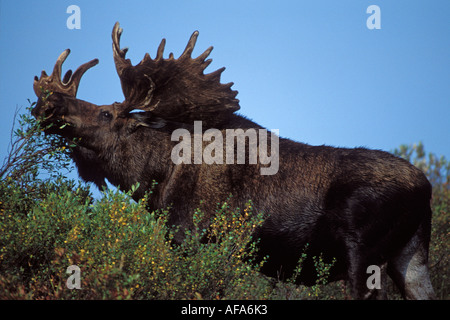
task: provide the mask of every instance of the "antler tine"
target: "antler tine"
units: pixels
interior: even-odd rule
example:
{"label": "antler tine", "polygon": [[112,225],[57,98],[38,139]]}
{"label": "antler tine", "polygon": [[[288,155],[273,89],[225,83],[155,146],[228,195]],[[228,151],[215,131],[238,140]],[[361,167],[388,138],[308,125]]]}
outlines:
{"label": "antler tine", "polygon": [[211,46],[206,50],[199,56],[194,60],[196,61],[202,65],[203,72],[211,63],[212,61],[212,59],[205,60],[210,54],[213,49],[213,47]]}
{"label": "antler tine", "polygon": [[116,22],[113,28],[112,33],[112,38],[113,42],[112,46],[113,50],[113,56],[117,72],[118,72],[119,77],[121,77],[123,70],[131,66],[131,62],[129,59],[125,59],[126,54],[129,48],[125,48],[121,49],[120,46],[120,38],[122,34],[123,30],[120,26],[119,22]]}
{"label": "antler tine", "polygon": [[79,85],[81,78],[86,71],[99,63],[99,59],[94,59],[90,61],[86,63],[85,63],[79,67],[77,69],[73,74],[70,79],[67,85],[71,90],[73,94],[73,96],[77,96],[76,95]]}
{"label": "antler tine", "polygon": [[34,78],[34,83],[33,87],[35,92],[38,97],[41,95],[43,88],[50,90],[51,89],[58,89],[61,91],[67,91],[67,90],[61,81],[61,73],[62,65],[70,53],[70,49],[67,49],[61,53],[56,62],[54,66],[52,74],[49,77],[45,71],[45,70],[42,71],[39,79],[36,75]]}
{"label": "antler tine", "polygon": [[[192,53],[199,35],[199,31],[195,31],[191,36],[185,49],[179,59],[187,58],[191,58]],[[201,55],[193,60],[201,64],[202,64],[202,68],[203,70],[207,68],[207,67],[212,61],[211,59],[205,60],[210,54],[213,49],[213,46],[210,46],[209,48],[204,51]]]}
{"label": "antler tine", "polygon": [[161,41],[161,42],[158,48],[157,53],[155,60],[159,60],[163,59],[163,55],[165,47],[166,41],[167,40],[163,38]]}
{"label": "antler tine", "polygon": [[[41,91],[39,78],[36,76],[34,77],[33,88],[34,89],[36,96],[40,97],[39,96],[41,95],[42,91]],[[41,73],[41,79],[45,77],[48,77],[44,70]]]}
{"label": "antler tine", "polygon": [[203,61],[208,57],[213,49],[213,46],[211,46],[206,50],[201,54],[201,55],[196,58],[196,60]]}
{"label": "antler tine", "polygon": [[128,50],[128,48],[125,48],[121,49],[120,46],[120,38],[122,34],[123,30],[120,26],[119,22],[116,22],[113,28],[112,34],[113,44],[113,49],[114,55],[118,55],[122,58],[125,58],[126,53]]}
{"label": "antler tine", "polygon": [[70,53],[70,49],[67,49],[61,53],[56,62],[52,73],[51,76],[54,80],[55,79],[61,80],[61,75],[62,65]]}
{"label": "antler tine", "polygon": [[185,49],[180,58],[190,58],[195,46],[199,33],[198,31],[195,31],[191,36]]}
{"label": "antler tine", "polygon": [[94,59],[78,67],[73,75],[71,70],[67,71],[62,80],[61,75],[62,65],[70,53],[70,49],[66,49],[58,58],[53,69],[52,75],[48,76],[45,71],[42,71],[40,79],[35,75],[33,88],[37,96],[41,96],[43,89],[67,94],[75,97],[77,92],[80,81],[83,74],[89,69],[99,63],[98,59]]}

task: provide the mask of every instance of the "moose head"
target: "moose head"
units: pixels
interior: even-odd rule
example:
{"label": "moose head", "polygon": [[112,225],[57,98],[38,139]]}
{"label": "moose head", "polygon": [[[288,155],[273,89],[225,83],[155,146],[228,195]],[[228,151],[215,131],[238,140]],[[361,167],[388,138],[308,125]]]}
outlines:
{"label": "moose head", "polygon": [[43,117],[46,123],[56,124],[48,129],[48,133],[55,133],[70,137],[86,138],[82,143],[93,147],[95,133],[128,135],[132,133],[139,127],[162,128],[168,120],[185,123],[195,119],[211,125],[217,125],[239,109],[239,101],[235,98],[237,92],[230,89],[233,83],[220,84],[220,76],[225,67],[206,75],[202,72],[211,63],[211,59],[206,60],[213,48],[212,46],[194,60],[191,56],[199,33],[197,31],[193,33],[182,55],[176,60],[171,52],[168,59],[163,58],[165,39],[162,40],[154,60],[147,54],[137,66],[132,66],[130,60],[124,58],[128,49],[120,49],[120,38],[123,31],[116,22],[112,32],[114,60],[121,83],[125,100],[121,103],[116,102],[110,105],[97,105],[75,98],[83,74],[98,63],[98,59],[92,60],[80,66],[74,73],[69,69],[61,79],[62,65],[70,53],[69,48],[59,56],[50,77],[43,70],[40,79],[36,76],[34,80],[34,90],[38,98],[37,106],[31,112],[36,117]]}

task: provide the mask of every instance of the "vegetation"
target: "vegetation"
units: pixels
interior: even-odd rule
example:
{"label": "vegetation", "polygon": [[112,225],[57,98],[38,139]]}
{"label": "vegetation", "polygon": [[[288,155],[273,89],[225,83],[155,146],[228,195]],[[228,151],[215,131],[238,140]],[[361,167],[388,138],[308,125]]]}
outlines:
{"label": "vegetation", "polygon": [[[0,299],[345,299],[349,298],[344,281],[326,285],[326,279],[333,264],[326,264],[321,256],[313,257],[318,276],[317,284],[310,288],[295,285],[294,281],[308,252],[306,247],[291,281],[283,282],[267,278],[258,272],[264,262],[256,262],[257,240],[252,238],[252,231],[262,223],[262,216],[253,210],[251,201],[243,208],[230,208],[226,203],[218,204],[213,221],[207,230],[201,227],[204,213],[197,209],[194,215],[195,228],[189,232],[167,224],[169,209],[165,208],[150,213],[145,205],[151,192],[137,202],[131,199],[134,189],[127,193],[110,190],[105,191],[101,199],[94,199],[87,185],[66,179],[61,172],[70,169],[70,145],[59,138],[45,135],[37,122],[26,114],[19,117],[19,129],[14,131],[8,156],[0,171]],[[450,163],[445,158],[425,153],[422,144],[403,146],[393,152],[412,162],[426,173],[433,185],[433,226],[430,256],[432,281],[439,299],[450,298],[449,275],[449,247]],[[66,270],[71,264],[80,267],[80,289],[68,289],[71,273]],[[177,244],[172,240],[180,232],[185,234],[184,242]],[[390,298],[399,298],[392,285],[389,294]]]}

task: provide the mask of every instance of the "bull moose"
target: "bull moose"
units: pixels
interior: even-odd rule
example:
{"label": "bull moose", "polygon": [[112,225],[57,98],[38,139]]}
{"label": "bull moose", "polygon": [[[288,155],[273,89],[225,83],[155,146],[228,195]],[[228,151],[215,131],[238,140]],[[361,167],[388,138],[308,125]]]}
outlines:
{"label": "bull moose", "polygon": [[[121,28],[117,22],[112,30],[113,56],[125,100],[107,105],[97,105],[75,98],[83,73],[99,62],[95,59],[80,66],[74,73],[70,69],[61,79],[61,67],[71,50],[66,50],[60,55],[50,76],[43,71],[40,78],[35,77],[33,88],[39,100],[31,113],[46,124],[55,124],[46,129],[47,134],[57,134],[69,139],[77,138],[78,144],[71,152],[81,178],[102,188],[106,180],[126,191],[139,182],[139,187],[132,197],[139,200],[157,182],[148,205],[151,210],[171,206],[169,222],[187,230],[192,227],[192,215],[199,206],[211,217],[217,204],[229,198],[230,206],[243,208],[247,200],[252,200],[254,208],[265,215],[264,222],[255,232],[259,242],[259,254],[269,257],[260,271],[267,275],[284,279],[291,275],[305,245],[311,255],[322,253],[325,259],[336,258],[329,280],[347,279],[354,299],[386,298],[385,290],[367,286],[368,266],[379,266],[383,280],[389,275],[406,299],[433,299],[434,293],[429,277],[428,255],[431,227],[431,186],[424,174],[408,162],[383,151],[360,148],[351,149],[309,145],[284,138],[271,139],[262,137],[252,146],[258,150],[264,145],[272,147],[270,153],[280,164],[272,174],[261,174],[268,164],[261,161],[250,163],[250,156],[245,156],[246,163],[173,161],[173,151],[181,141],[173,138],[173,131],[180,130],[197,135],[214,129],[226,136],[227,130],[261,130],[265,128],[236,113],[240,108],[232,83],[222,84],[219,79],[224,68],[205,75],[204,70],[210,63],[211,46],[195,59],[191,56],[199,33],[194,31],[182,55],[176,60],[172,53],[164,59],[165,38],[161,41],[154,59],[147,53],[139,64],[133,66],[125,56],[128,49],[120,49]],[[315,272],[312,263],[305,263],[298,282],[308,284],[314,283]],[[195,147],[181,150],[185,159],[195,158]],[[215,148],[216,156],[228,152],[224,150]],[[200,148],[207,148],[204,136]],[[201,129],[196,131],[195,124],[201,122]]]}

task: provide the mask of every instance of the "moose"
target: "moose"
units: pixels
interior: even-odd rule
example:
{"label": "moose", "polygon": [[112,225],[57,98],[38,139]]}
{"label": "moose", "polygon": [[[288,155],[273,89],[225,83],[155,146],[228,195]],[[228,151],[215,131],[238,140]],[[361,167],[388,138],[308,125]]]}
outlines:
{"label": "moose", "polygon": [[[313,146],[280,137],[276,140],[260,138],[255,145],[258,149],[264,143],[272,147],[270,152],[278,156],[279,168],[275,174],[262,174],[260,169],[268,166],[260,161],[256,163],[238,163],[173,162],[171,155],[178,142],[171,137],[178,128],[195,135],[194,123],[202,122],[201,134],[214,128],[225,134],[228,129],[265,129],[237,112],[240,108],[237,91],[231,89],[234,83],[222,84],[219,79],[225,67],[208,74],[203,71],[213,61],[207,58],[214,47],[209,48],[194,59],[192,54],[199,33],[194,31],[184,51],[176,60],[172,52],[164,59],[165,39],[161,41],[153,60],[147,52],[140,63],[134,66],[125,58],[128,48],[121,49],[120,40],[123,30],[117,22],[112,31],[113,56],[125,100],[107,105],[97,105],[75,98],[82,75],[99,61],[95,59],[80,66],[74,73],[70,70],[61,78],[62,65],[71,51],[67,49],[59,56],[50,77],[43,70],[40,77],[34,77],[34,90],[39,100],[31,113],[47,126],[46,133],[59,135],[68,139],[78,138],[71,155],[82,179],[103,188],[107,181],[125,191],[140,183],[132,198],[140,200],[149,189],[154,188],[148,204],[151,210],[170,207],[169,222],[185,229],[192,228],[194,210],[200,207],[211,218],[218,204],[227,200],[230,206],[243,208],[250,199],[256,211],[264,213],[264,222],[255,231],[261,257],[269,257],[260,270],[264,275],[285,280],[292,275],[303,250],[308,243],[308,256],[323,254],[324,260],[336,258],[328,281],[347,280],[354,299],[386,299],[385,285],[380,289],[367,285],[368,266],[379,266],[383,285],[387,276],[391,277],[405,299],[434,299],[434,293],[429,276],[428,255],[431,227],[431,185],[423,173],[408,162],[384,151],[361,148],[338,148],[327,146]],[[312,261],[306,261],[297,282],[309,285],[314,284],[316,274]],[[187,148],[182,152],[192,152],[188,157],[194,157],[194,150]]]}

